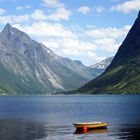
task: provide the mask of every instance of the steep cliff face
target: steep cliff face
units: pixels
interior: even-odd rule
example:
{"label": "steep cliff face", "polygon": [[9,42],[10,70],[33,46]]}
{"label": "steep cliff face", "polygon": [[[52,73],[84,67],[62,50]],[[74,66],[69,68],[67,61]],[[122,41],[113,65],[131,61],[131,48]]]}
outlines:
{"label": "steep cliff face", "polygon": [[51,50],[42,44],[35,41],[30,38],[26,33],[22,32],[15,28],[14,28],[8,23],[0,34],[0,94],[7,94],[12,95],[19,94],[40,94],[55,93],[61,91],[70,90],[75,89],[81,86],[95,77],[95,74],[93,73],[91,68],[84,66],[81,62],[75,61],[69,60],[71,59],[61,57],[57,55]]}
{"label": "steep cliff face", "polygon": [[122,44],[119,48],[117,53],[114,58],[111,64],[108,68],[107,70],[108,70],[118,65],[128,63],[126,62],[130,60],[129,59],[140,55],[140,11],[138,15],[138,16],[134,24],[130,30]]}
{"label": "steep cliff face", "polygon": [[79,92],[98,93],[140,93],[140,11],[134,24],[130,30],[122,44],[118,50],[118,51],[110,65],[108,67],[103,74],[90,82],[79,89]]}

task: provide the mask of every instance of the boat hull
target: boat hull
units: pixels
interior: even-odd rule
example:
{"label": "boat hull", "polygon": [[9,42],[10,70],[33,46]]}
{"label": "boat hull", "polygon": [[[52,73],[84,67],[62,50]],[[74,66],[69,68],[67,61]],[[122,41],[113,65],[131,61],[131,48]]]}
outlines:
{"label": "boat hull", "polygon": [[89,122],[91,123],[76,123],[72,124],[74,125],[76,129],[81,129],[85,128],[89,129],[93,129],[106,128],[108,125],[108,123],[104,122],[96,122],[98,123],[94,122]]}

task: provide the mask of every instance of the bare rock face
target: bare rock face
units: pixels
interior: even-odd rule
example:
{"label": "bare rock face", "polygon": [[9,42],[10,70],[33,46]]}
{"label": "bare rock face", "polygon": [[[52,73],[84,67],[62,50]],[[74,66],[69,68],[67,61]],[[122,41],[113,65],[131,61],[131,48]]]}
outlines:
{"label": "bare rock face", "polygon": [[35,41],[30,38],[26,33],[22,32],[17,29],[12,27],[10,24],[6,24],[3,30],[0,34],[0,94],[16,95],[25,94],[46,94],[59,92],[61,91],[72,90],[77,88],[88,82],[96,76],[91,68],[85,66],[79,61],[73,61],[68,58],[64,58],[57,55],[51,50],[42,44]]}
{"label": "bare rock face", "polygon": [[96,64],[91,66],[92,69],[93,67],[93,71],[99,74],[98,76],[103,73],[110,64],[112,62],[113,58],[114,57],[109,57]]}

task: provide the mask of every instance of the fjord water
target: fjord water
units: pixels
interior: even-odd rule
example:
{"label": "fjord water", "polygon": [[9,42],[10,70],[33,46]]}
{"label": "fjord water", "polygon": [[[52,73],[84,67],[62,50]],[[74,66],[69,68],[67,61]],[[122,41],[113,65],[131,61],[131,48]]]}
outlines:
{"label": "fjord water", "polygon": [[[0,97],[0,139],[3,140],[82,140],[127,140],[131,140],[140,139],[140,95],[94,95],[82,96],[24,96],[4,97]],[[95,130],[91,132],[84,134],[76,134],[75,129],[72,124],[74,122],[82,122],[85,121],[105,121],[109,123],[108,130]]]}

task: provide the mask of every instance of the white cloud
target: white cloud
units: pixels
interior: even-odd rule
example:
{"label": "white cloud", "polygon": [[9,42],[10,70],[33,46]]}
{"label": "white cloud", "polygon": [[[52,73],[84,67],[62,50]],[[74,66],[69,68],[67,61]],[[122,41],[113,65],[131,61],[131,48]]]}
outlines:
{"label": "white cloud", "polygon": [[[71,13],[67,8],[66,10],[65,5],[58,0],[42,0],[44,6],[48,7],[49,9],[50,7],[53,12],[49,15],[47,17],[48,20],[53,20],[57,21],[64,20],[69,20],[69,18],[71,14]],[[53,11],[52,9],[53,7]]]}
{"label": "white cloud", "polygon": [[115,38],[115,39],[119,37],[125,36],[127,32],[128,32],[131,27],[130,25],[128,25],[124,26],[125,27],[118,29],[120,28],[114,28],[116,27],[112,28],[111,27],[105,28],[101,28],[93,27],[95,28],[88,30],[90,31],[86,31],[86,33],[87,35],[92,37],[95,38],[102,38],[106,37],[111,38]]}
{"label": "white cloud", "polygon": [[78,12],[83,14],[86,15],[90,10],[91,9],[87,6],[83,6],[77,9]]}
{"label": "white cloud", "polygon": [[121,28],[110,28],[112,27],[105,28],[101,28],[93,27],[93,29],[90,29],[84,33],[89,36],[93,41],[96,46],[98,46],[98,49],[108,52],[113,53],[115,53],[120,45],[121,41],[123,41],[123,40],[130,29],[132,27],[129,25],[127,25]]}
{"label": "white cloud", "polygon": [[43,5],[48,6],[46,7],[57,8],[61,8],[65,6],[58,0],[41,0],[43,1]]}
{"label": "white cloud", "polygon": [[39,9],[35,10],[31,15],[31,18],[35,20],[46,20],[47,18],[43,11]]}
{"label": "white cloud", "polygon": [[120,44],[117,44],[116,40],[115,40],[112,38],[100,38],[102,39],[97,39],[95,42],[97,46],[99,46],[100,49],[108,52],[112,52],[112,53],[116,52]]}
{"label": "white cloud", "polygon": [[[72,14],[65,6],[65,5],[58,0],[42,0],[43,4],[47,7],[43,7],[48,9],[49,14],[44,12],[46,12],[46,11],[42,9],[37,9],[33,11],[29,14],[19,15],[11,15],[3,16],[5,15],[0,15],[0,24],[5,24],[8,22],[10,23],[19,29],[27,33],[33,38],[34,38],[40,42],[41,42],[51,49],[57,54],[61,56],[73,58],[71,59],[81,59],[86,64],[93,64],[100,61],[100,60],[104,59],[104,56],[109,55],[114,55],[118,48],[122,40],[123,40],[131,26],[128,25],[121,28],[112,27],[104,28],[99,28],[93,25],[82,28],[77,25],[74,28],[73,26],[67,27],[59,23],[49,22],[51,20],[57,21],[62,20],[69,20],[69,19]],[[100,14],[101,13],[105,10],[104,7],[100,6],[94,7],[91,9],[87,6],[83,6],[76,10],[82,13],[82,14],[86,14],[91,11],[92,11],[96,14]],[[28,9],[28,7],[23,6],[21,7],[17,7],[17,10]],[[128,2],[133,1],[131,0]]]}
{"label": "white cloud", "polygon": [[96,55],[96,52],[97,46],[95,45],[91,42],[87,41],[83,41],[78,38],[76,39],[71,38],[73,39],[62,38],[64,39],[57,41],[57,42],[59,45],[59,50],[58,48],[57,53],[61,56],[69,57],[74,59],[81,58],[84,63],[84,64],[89,65],[94,63],[99,62],[99,56]]}
{"label": "white cloud", "polygon": [[[44,21],[52,20],[56,21],[65,20],[69,20],[70,15],[71,17],[71,12],[67,9],[65,7],[63,3],[62,3],[58,0],[42,0],[43,4],[48,7],[50,8],[54,8],[52,9],[54,10],[50,9],[51,11],[51,13],[47,15],[45,13],[43,10],[39,9],[34,10],[31,14],[17,15],[12,15],[2,16],[2,15],[5,11],[4,9],[0,9],[0,24],[6,24],[7,22],[13,24],[24,23],[28,21],[31,22],[37,21],[35,22]],[[23,10],[28,9],[31,7],[28,5],[24,5],[26,6],[18,6],[17,5],[16,10]]]}
{"label": "white cloud", "polygon": [[33,23],[32,26],[26,26],[22,27],[18,25],[18,26],[16,25],[17,28],[19,28],[19,29],[24,31],[31,35],[42,38],[44,37],[45,38],[51,37],[56,38],[56,37],[59,38],[76,38],[75,34],[69,30],[66,29],[63,25],[55,23],[39,22],[35,22],[37,23]]}
{"label": "white cloud", "polygon": [[98,28],[94,26],[94,27],[83,29],[73,29],[67,28],[62,25],[63,24],[44,22],[46,21],[42,21],[40,22],[36,22],[29,26],[25,26],[15,25],[17,28],[27,33],[34,38],[35,38],[40,42],[41,42],[51,49],[57,54],[64,57],[68,57],[72,59],[83,59],[81,60],[85,63],[84,64],[90,65],[100,61],[100,60],[104,59],[104,55],[98,55],[97,51],[98,52],[103,52],[109,54],[110,54],[110,56],[115,54],[122,40],[123,40],[127,33],[130,28],[130,26],[128,25],[121,28],[109,28],[111,27],[105,28]]}
{"label": "white cloud", "polygon": [[[59,39],[58,44],[60,44],[61,47],[62,45],[65,49],[74,50],[75,50],[80,54],[84,53],[88,51],[95,51],[97,46],[92,43],[88,41],[83,41],[78,38],[72,38],[66,39],[68,38],[64,38],[60,40]],[[73,55],[71,52],[69,55]]]}
{"label": "white cloud", "polygon": [[100,6],[96,8],[95,11],[100,14],[101,13],[104,11],[104,7]]}
{"label": "white cloud", "polygon": [[[88,41],[84,41],[82,40],[78,37],[76,32],[73,32],[69,29],[60,24],[43,22],[38,22],[34,23],[30,26],[24,26],[16,25],[14,26],[27,33],[31,36],[38,39],[39,42],[41,42],[51,49],[57,54],[61,56],[73,58],[74,59],[82,57],[87,59],[84,60],[85,63],[89,63],[89,61],[91,58],[91,56],[89,56],[88,57],[87,52],[95,53],[97,46],[92,43],[93,42]],[[91,61],[94,62],[94,60]],[[97,61],[97,56],[96,59]]]}
{"label": "white cloud", "polygon": [[[5,23],[9,22],[13,24],[19,29],[27,33],[34,38],[43,43],[57,54],[61,56],[69,57],[73,59],[81,58],[85,64],[94,64],[94,63],[99,61],[100,60],[105,56],[101,55],[98,55],[97,51],[98,52],[104,52],[111,55],[115,54],[121,42],[124,38],[129,30],[131,26],[127,25],[121,28],[110,27],[106,28],[99,28],[95,26],[91,26],[86,28],[75,27],[67,28],[66,27],[59,23],[49,23],[49,21],[47,21],[48,16],[44,14],[44,12],[38,9],[29,15],[15,16],[16,15],[6,16],[0,16],[0,23]],[[24,22],[32,20],[34,22],[30,25],[19,24]]]}
{"label": "white cloud", "polygon": [[49,48],[53,49],[51,50],[59,49],[59,45],[57,44],[58,43],[50,40],[48,41],[44,41],[43,44]]}
{"label": "white cloud", "polygon": [[18,15],[20,16],[14,15],[4,16],[0,16],[0,24],[13,23],[20,23],[29,21],[29,15],[25,14],[26,15]]}
{"label": "white cloud", "polygon": [[140,0],[129,0],[116,6],[111,7],[111,10],[114,11],[119,11],[125,13],[129,13],[134,11],[138,11],[140,8]]}
{"label": "white cloud", "polygon": [[55,12],[47,16],[47,19],[59,21],[60,20],[69,20],[69,18],[71,14],[72,13],[68,10],[62,7],[63,8],[57,8]]}
{"label": "white cloud", "polygon": [[0,16],[0,24],[4,24],[9,23],[13,24],[20,23],[24,23],[28,21],[37,20],[46,20],[47,18],[45,14],[44,14],[42,10],[38,9],[34,11],[32,11],[34,12],[30,14],[18,15],[14,15]]}
{"label": "white cloud", "polygon": [[57,21],[64,20],[69,20],[69,18],[71,14],[72,13],[64,8],[57,8],[55,12],[49,15],[46,15],[41,9],[37,9],[32,12],[31,14],[17,15],[8,15],[6,16],[0,15],[0,24],[4,24],[9,23],[13,24],[13,23],[15,24],[20,23],[24,23],[28,21],[32,22],[35,21],[42,21],[53,20]]}
{"label": "white cloud", "polygon": [[0,8],[0,15],[4,14],[6,12],[5,9]]}
{"label": "white cloud", "polygon": [[100,62],[106,58],[106,57],[97,56],[97,54],[93,52],[89,51],[85,54],[87,54],[88,58],[86,61],[86,63],[92,65],[98,63],[96,62]]}
{"label": "white cloud", "polygon": [[32,8],[28,5],[24,5],[26,6],[18,6],[17,5],[16,10],[23,10]]}
{"label": "white cloud", "polygon": [[64,20],[69,20],[69,18],[71,14],[71,12],[64,8],[57,8],[54,12],[54,13],[49,14],[51,15],[46,15],[42,10],[38,9],[33,12],[30,17],[35,20],[39,20],[37,21],[42,20],[53,20],[57,21]]}

